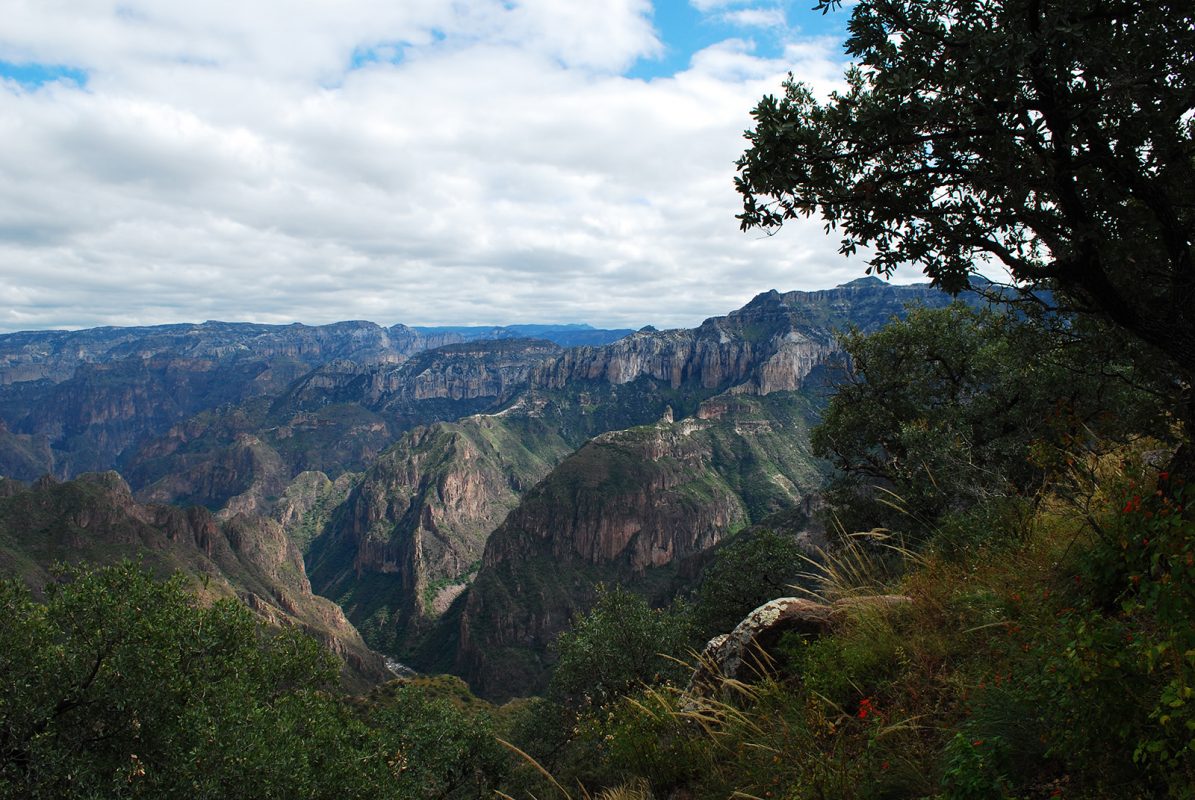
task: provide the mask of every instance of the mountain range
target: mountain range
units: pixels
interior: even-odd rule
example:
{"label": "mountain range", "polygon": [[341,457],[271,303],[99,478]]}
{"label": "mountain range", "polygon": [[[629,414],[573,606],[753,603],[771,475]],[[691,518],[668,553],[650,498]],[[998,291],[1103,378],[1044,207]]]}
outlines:
{"label": "mountain range", "polygon": [[873,331],[914,303],[940,307],[951,299],[928,286],[894,286],[870,277],[820,292],[763,292],[742,308],[687,330],[610,331],[578,326],[418,328],[350,322],[319,326],[224,323],[1,334],[0,338],[0,570],[43,585],[52,560],[107,560],[139,554],[159,571],[182,569],[207,593],[238,595],[272,623],[302,625],[345,656],[353,680],[368,683],[386,672],[379,652],[420,669],[456,672],[484,696],[497,699],[542,691],[552,665],[551,643],[593,600],[598,583],[622,583],[662,604],[690,584],[703,555],[743,528],[814,504],[824,469],[809,453],[808,432],[843,365],[836,335],[849,327]]}

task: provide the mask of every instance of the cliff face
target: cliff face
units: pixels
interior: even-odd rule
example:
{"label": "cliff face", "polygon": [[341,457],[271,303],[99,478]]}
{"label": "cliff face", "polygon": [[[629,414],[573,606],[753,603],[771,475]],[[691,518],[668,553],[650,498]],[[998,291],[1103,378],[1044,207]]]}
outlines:
{"label": "cliff face", "polygon": [[[307,374],[267,406],[262,403],[244,404],[175,425],[164,436],[148,441],[127,463],[126,472],[141,497],[158,502],[196,502],[216,510],[239,497],[234,509],[269,514],[271,501],[294,476],[304,471],[320,471],[330,475],[365,469],[403,430],[441,420],[452,420],[503,404],[527,383],[528,374],[536,365],[560,352],[557,346],[548,342],[517,339],[454,345],[419,354],[399,366],[335,361]],[[252,459],[243,443],[253,441]]]}
{"label": "cliff face", "polygon": [[[678,469],[626,480],[646,488],[618,499],[625,518],[595,504],[594,494],[557,504],[573,510],[567,525],[556,519],[526,520],[528,528],[563,531],[553,545],[595,566],[625,561],[633,572],[662,568],[714,544],[707,532],[722,531],[804,499],[805,489],[819,481],[807,452],[793,459],[787,443],[759,455],[760,463],[784,463],[783,469],[767,473],[734,464],[741,451],[780,440],[804,420],[756,418],[740,395],[765,395],[802,388],[813,371],[836,354],[835,331],[851,322],[869,328],[883,323],[910,299],[942,302],[924,291],[864,281],[825,293],[763,293],[742,309],[688,331],[642,331],[607,345],[564,350],[517,342],[454,345],[418,355],[402,365],[341,372],[343,378],[326,386],[338,400],[353,392],[382,413],[398,413],[436,402],[468,403],[479,397],[503,409],[499,415],[466,419],[410,433],[372,467],[308,554],[316,589],[339,600],[375,647],[410,658],[415,636],[465,587],[487,536],[517,502],[522,490],[511,477],[527,487],[592,435],[656,420],[669,407],[712,423],[730,415],[731,442],[711,433],[695,452],[676,451],[668,458]],[[702,472],[703,459],[716,461],[743,517],[734,516],[723,495],[704,496],[701,482],[682,490],[668,482],[675,476]],[[488,448],[478,418],[507,433],[520,424],[520,433]],[[536,454],[530,469],[511,467],[514,452]],[[539,612],[561,623],[570,616],[545,601]],[[560,466],[566,473],[588,457],[584,451]],[[530,547],[503,538],[495,547]],[[309,393],[302,402],[317,405],[318,393]],[[563,552],[551,549],[545,557],[564,558]]]}
{"label": "cliff face", "polygon": [[123,480],[115,472],[87,474],[65,484],[44,478],[28,489],[2,479],[5,491],[0,492],[0,573],[21,578],[37,592],[52,579],[48,570],[56,562],[102,564],[136,558],[162,578],[180,570],[191,577],[195,591],[207,599],[236,595],[271,625],[299,625],[346,659],[346,677],[353,685],[386,679],[389,674],[380,656],[368,649],[336,605],[313,594],[298,550],[275,521],[242,514],[220,521],[203,509],[137,503]]}
{"label": "cliff face", "polygon": [[290,475],[277,452],[251,433],[240,433],[231,446],[217,451],[212,459],[203,461],[189,468],[169,473],[137,493],[144,502],[198,505],[220,510],[220,515],[225,518],[237,514],[268,514],[272,499],[280,496],[289,482]]}
{"label": "cliff face", "polygon": [[385,409],[402,409],[410,402],[436,399],[459,400],[486,398],[497,404],[506,402],[526,386],[529,375],[536,366],[562,352],[560,347],[548,341],[524,339],[487,341],[454,345],[421,353],[400,367],[382,376],[381,407]]}
{"label": "cliff face", "polygon": [[926,286],[893,286],[875,278],[858,280],[834,289],[815,292],[764,292],[738,311],[709,319],[693,330],[640,331],[606,346],[572,348],[534,373],[532,384],[552,390],[595,380],[620,386],[646,377],[675,389],[686,386],[720,390],[737,385],[741,390],[760,394],[799,389],[812,369],[837,351],[835,335],[852,325],[867,330],[878,328],[895,316],[902,315],[908,302],[941,307],[951,298]]}
{"label": "cliff face", "polygon": [[[392,360],[438,344],[428,344],[428,338],[402,325],[388,330],[370,322],[343,322],[321,326],[210,322],[203,323],[120,328],[109,327],[75,331],[31,331],[0,335],[0,385],[40,380],[57,383],[71,378],[80,367],[129,359],[144,360],[162,356],[186,359],[226,360],[235,358],[260,361],[299,360],[312,365],[337,358],[350,358],[357,361]],[[431,341],[446,343],[440,336]]]}
{"label": "cliff face", "polygon": [[308,549],[309,571],[318,592],[338,600],[373,645],[389,652],[402,652],[411,634],[440,613],[460,593],[476,571],[487,536],[516,503],[520,494],[544,475],[569,449],[550,426],[535,418],[474,415],[454,423],[441,423],[407,432],[363,476]]}
{"label": "cliff face", "polygon": [[485,696],[499,699],[543,690],[550,659],[548,647],[575,614],[589,608],[598,582],[626,583],[662,601],[676,567],[684,560],[710,549],[732,532],[779,509],[799,504],[821,481],[805,445],[810,403],[798,394],[782,393],[763,398],[724,395],[699,417],[600,435],[567,458],[524,498],[487,541],[480,572],[459,606],[459,618],[448,617],[429,653],[457,641],[453,668]]}
{"label": "cliff face", "polygon": [[[369,409],[389,399],[412,400],[444,399],[443,404],[423,403],[421,408],[393,408],[389,414],[400,427],[473,412],[509,396],[510,386],[526,384],[526,370],[519,359],[533,363],[558,349],[547,341],[531,348],[505,343],[500,354],[487,353],[480,343],[409,373],[395,373],[395,366],[430,348],[452,346],[469,338],[458,332],[423,333],[401,325],[388,329],[362,321],[320,326],[269,326],[228,323],[0,334],[0,417],[14,435],[33,436],[51,447],[51,472],[64,478],[86,471],[127,466],[139,448],[195,414],[260,398],[278,398],[274,418],[346,403]],[[458,413],[453,403],[484,397]],[[311,372],[296,390],[287,387]]]}

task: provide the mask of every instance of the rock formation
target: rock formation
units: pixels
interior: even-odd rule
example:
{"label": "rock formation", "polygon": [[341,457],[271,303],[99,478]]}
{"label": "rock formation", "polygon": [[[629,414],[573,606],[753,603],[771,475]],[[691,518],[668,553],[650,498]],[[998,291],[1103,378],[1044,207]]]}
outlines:
{"label": "rock formation", "polygon": [[764,398],[726,397],[727,412],[722,419],[668,421],[599,436],[568,457],[525,497],[488,540],[480,572],[458,607],[459,619],[448,616],[440,636],[457,644],[454,668],[482,695],[499,699],[542,690],[550,661],[549,646],[577,613],[585,611],[594,598],[597,582],[619,582],[650,594],[670,591],[672,573],[689,557],[708,550],[728,534],[776,510],[798,504],[821,480],[805,448],[800,395],[781,393]]}
{"label": "rock formation", "polygon": [[901,595],[881,595],[846,598],[827,604],[804,598],[784,597],[770,601],[753,610],[729,634],[720,634],[709,641],[703,649],[689,687],[689,693],[696,696],[707,695],[720,689],[724,680],[749,681],[772,672],[777,645],[785,633],[816,636],[828,633],[848,616],[851,611],[861,608],[888,608],[909,604],[912,599]]}
{"label": "rock formation", "polygon": [[411,625],[417,626],[442,612],[476,572],[487,536],[516,504],[521,493],[541,479],[570,449],[550,425],[535,417],[474,415],[454,423],[441,423],[407,432],[365,473],[310,546],[308,561],[312,579],[319,592],[337,599],[377,646],[400,652]]}

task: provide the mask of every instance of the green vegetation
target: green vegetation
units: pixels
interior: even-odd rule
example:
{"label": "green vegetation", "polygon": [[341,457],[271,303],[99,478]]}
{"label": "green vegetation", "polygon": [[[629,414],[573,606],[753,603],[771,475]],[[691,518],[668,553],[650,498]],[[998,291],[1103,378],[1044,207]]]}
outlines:
{"label": "green vegetation", "polygon": [[297,630],[266,631],[242,603],[230,599],[205,607],[198,605],[179,578],[160,583],[128,563],[116,567],[68,572],[47,588],[46,604],[35,603],[25,589],[15,582],[0,582],[0,674],[0,796],[18,798],[148,797],[238,798],[477,797],[488,795],[509,764],[484,715],[418,686],[391,686],[351,705],[336,696],[337,667],[331,655]]}
{"label": "green vegetation", "polygon": [[772,599],[793,594],[809,566],[806,555],[793,538],[765,529],[745,533],[720,550],[715,560],[703,575],[693,602],[693,617],[700,633],[707,639],[717,634],[731,631],[749,612]]}
{"label": "green vegetation", "polygon": [[[802,433],[818,406],[803,395],[722,396],[728,417],[653,424],[599,437],[567,458],[506,518],[469,596],[440,619],[457,656],[486,666],[491,694],[533,693],[547,682],[546,695],[493,709],[450,678],[392,683],[350,703],[335,694],[336,661],[294,629],[267,630],[233,599],[200,605],[178,577],[161,584],[131,565],[71,571],[46,586],[44,605],[15,582],[0,585],[0,797],[379,797],[562,796],[801,799],[1195,798],[1195,463],[1192,421],[1195,146],[1195,18],[1188,2],[863,0],[853,5],[847,90],[822,103],[791,79],[781,100],[764,98],[739,169],[746,229],[817,213],[842,233],[844,254],[866,246],[880,275],[914,261],[946,290],[962,290],[980,258],[996,258],[1035,296],[1016,311],[922,310],[873,334],[844,337],[852,368],[811,441],[837,470],[829,495],[830,542],[808,559],[784,536],[753,530],[718,550],[690,601],[654,608],[681,591],[682,556],[703,557],[722,534],[793,505],[818,478]],[[415,431],[388,458],[422,466],[419,504],[409,487],[379,486],[359,533],[388,541],[407,512],[440,500],[454,457],[466,449],[497,464],[492,475],[514,496],[577,441],[617,420],[658,418],[666,402],[687,416],[706,395],[643,379],[546,406],[541,452],[494,418]],[[702,639],[799,580],[824,617],[779,639],[751,678],[692,680]],[[46,552],[83,533],[102,511],[94,485],[57,491],[68,522],[52,527],[34,496],[2,486],[0,558],[23,574],[39,563],[13,545],[25,536]],[[374,640],[396,649],[401,607],[383,593],[391,578],[372,572],[339,588]],[[333,584],[355,566],[352,540],[316,541]],[[679,531],[667,560],[633,546],[647,525]],[[325,419],[357,426],[372,418],[333,404]],[[748,324],[742,334],[762,342],[767,328]],[[596,521],[629,540],[593,535]],[[514,763],[499,735],[529,758]],[[154,534],[131,526],[128,545]],[[635,589],[598,587],[612,578]]]}
{"label": "green vegetation", "polygon": [[604,706],[644,684],[658,683],[666,677],[684,678],[674,658],[691,645],[692,633],[683,609],[668,611],[651,608],[643,598],[620,587],[606,588],[599,585],[597,599],[589,613],[577,620],[572,629],[561,634],[557,642],[558,660],[553,673],[549,694],[571,706]]}
{"label": "green vegetation", "polygon": [[[680,790],[694,797],[973,798],[1081,798],[1190,797],[1195,778],[1195,526],[1184,481],[1152,466],[1162,445],[1149,437],[1122,444],[1093,440],[1039,470],[1036,491],[1021,495],[1002,482],[978,497],[965,482],[939,484],[945,508],[931,523],[906,519],[909,547],[880,532],[842,539],[826,552],[811,590],[826,601],[887,593],[909,597],[906,606],[853,608],[827,637],[782,639],[769,677],[752,685],[729,680],[714,694],[693,694],[681,675],[655,675],[652,669],[620,671],[621,698],[604,691],[596,703],[541,702],[533,724],[515,728],[516,741],[567,786],[622,787],[661,797]],[[652,629],[635,614],[623,611],[616,626],[603,608],[562,639],[562,653],[582,642],[595,685],[620,642],[632,641],[621,628]],[[754,587],[761,557],[775,543],[762,536],[711,566],[697,597],[734,600],[730,586]],[[562,681],[586,699],[583,667],[561,657]],[[1040,449],[1040,439],[1020,441],[1023,459]],[[663,654],[684,658],[672,644]]]}
{"label": "green vegetation", "polygon": [[814,452],[830,460],[839,472],[827,493],[842,524],[852,529],[879,525],[904,531],[935,525],[945,514],[957,514],[992,499],[1029,496],[1041,489],[1051,470],[1080,451],[1120,444],[1143,432],[1166,432],[1165,414],[1174,407],[1174,383],[1140,348],[1112,329],[1084,320],[973,309],[958,304],[943,310],[921,309],[869,336],[850,334],[842,341],[854,370],[837,390],[812,438]]}

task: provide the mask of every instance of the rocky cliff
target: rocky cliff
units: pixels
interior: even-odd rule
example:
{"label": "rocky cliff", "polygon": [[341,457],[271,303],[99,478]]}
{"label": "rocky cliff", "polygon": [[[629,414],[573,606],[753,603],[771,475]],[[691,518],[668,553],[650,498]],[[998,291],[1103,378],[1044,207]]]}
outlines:
{"label": "rocky cliff", "polygon": [[[420,353],[398,366],[334,361],[308,373],[267,405],[252,402],[204,414],[173,427],[164,435],[145,443],[124,468],[140,497],[159,502],[196,502],[216,510],[240,496],[242,509],[269,514],[271,502],[294,476],[304,471],[320,471],[332,476],[364,469],[404,430],[442,420],[453,420],[507,403],[525,385],[534,367],[557,354],[560,348],[547,341],[515,339],[451,345]],[[253,458],[248,458],[245,443],[251,441]]]}
{"label": "rocky cliff", "polygon": [[711,548],[730,533],[781,508],[796,506],[819,485],[821,477],[808,452],[806,426],[814,406],[797,393],[777,393],[764,398],[729,396],[719,398],[706,413],[676,422],[666,417],[656,424],[600,435],[571,455],[525,496],[488,540],[477,578],[424,652],[429,655],[456,644],[452,667],[485,696],[498,699],[542,691],[550,662],[549,646],[576,614],[589,608],[598,582],[627,584],[661,602],[673,588],[674,569],[686,559]]}
{"label": "rocky cliff", "polygon": [[946,305],[951,298],[925,285],[893,286],[875,278],[857,280],[834,289],[814,292],[763,292],[742,308],[723,317],[709,318],[695,329],[666,331],[642,330],[606,346],[572,348],[534,373],[533,385],[556,390],[588,380],[620,385],[646,377],[676,390],[685,385],[720,390],[732,386],[759,394],[799,389],[811,370],[837,350],[836,335],[853,325],[864,331],[877,328],[902,313],[909,303],[937,306]]}
{"label": "rocky cliff", "polygon": [[[373,646],[407,657],[412,635],[466,584],[483,540],[515,503],[520,493],[511,476],[528,486],[593,435],[653,421],[671,407],[679,414],[712,421],[731,413],[738,427],[768,430],[775,420],[753,420],[736,395],[763,395],[804,387],[814,372],[836,355],[835,332],[850,323],[872,328],[902,311],[905,301],[943,302],[922,287],[891,287],[879,281],[862,281],[822,293],[764,293],[740,310],[687,331],[641,331],[611,344],[552,352],[548,349],[517,351],[516,369],[505,372],[503,384],[485,380],[489,362],[512,357],[499,346],[458,345],[418,355],[399,367],[370,368],[368,385],[346,371],[335,392],[363,391],[377,409],[453,395],[453,386],[510,400],[499,414],[469,419],[410,435],[372,467],[347,508],[340,510],[308,556],[317,589],[341,601]],[[524,426],[492,452],[534,454],[532,470],[519,470],[477,453],[490,451],[471,446],[448,446],[449,442],[483,441],[475,419],[487,419],[501,431]],[[751,520],[776,509],[776,475],[735,479],[733,490]],[[468,500],[445,503],[440,490],[429,491],[431,475],[451,475],[467,492]],[[581,526],[574,532],[603,548],[618,547],[613,530],[588,531]],[[718,452],[727,473],[751,471],[735,464],[734,444],[721,441]],[[786,467],[816,482],[806,460]],[[789,486],[780,504],[802,500],[802,492]],[[671,506],[656,509],[659,520],[676,512]]]}
{"label": "rocky cliff", "polygon": [[387,329],[370,322],[344,322],[321,326],[209,322],[202,323],[136,327],[110,327],[73,331],[30,331],[0,335],[0,385],[40,380],[59,382],[70,379],[81,366],[128,360],[145,360],[157,357],[215,360],[298,360],[313,365],[337,358],[350,358],[357,361],[392,360],[432,346],[460,340],[456,337],[436,337],[429,345],[427,337],[402,325]]}
{"label": "rocky cliff", "polygon": [[[452,408],[452,402],[485,396],[492,402],[509,394],[512,382],[525,383],[525,376],[505,365],[488,372],[469,370],[489,358],[484,346],[469,347],[441,363],[435,360],[408,375],[396,375],[394,368],[420,352],[469,342],[484,335],[501,336],[506,354],[519,351],[510,329],[414,329],[399,324],[387,329],[370,322],[347,322],[318,326],[207,322],[202,324],[0,334],[0,418],[13,434],[34,437],[38,449],[50,448],[52,473],[64,478],[89,470],[125,467],[139,447],[195,414],[264,397],[282,401],[274,416],[346,402],[369,408],[386,399],[447,400],[441,404],[423,403],[418,411],[395,406],[389,416],[408,415],[400,427],[475,412],[483,402],[462,411]],[[297,399],[287,387],[313,370],[317,372],[296,391],[308,395]],[[592,341],[606,341],[623,333],[586,329]],[[576,337],[578,332],[545,325],[545,336]],[[4,458],[5,443],[0,442],[0,466],[18,457]],[[557,346],[541,341],[549,352]]]}
{"label": "rocky cliff", "polygon": [[337,600],[374,646],[401,655],[412,634],[441,612],[461,592],[477,570],[486,538],[518,500],[520,494],[540,479],[571,449],[559,436],[554,427],[538,417],[474,415],[453,423],[439,423],[407,432],[368,469],[308,548],[308,565],[313,584],[320,593]]}
{"label": "rocky cliff", "polygon": [[0,574],[22,579],[37,592],[53,579],[50,570],[56,562],[109,564],[122,559],[136,559],[162,577],[181,571],[190,577],[195,591],[205,599],[236,595],[271,625],[298,625],[343,657],[347,666],[346,678],[356,686],[390,677],[381,657],[367,648],[337,605],[312,593],[299,552],[277,522],[241,513],[221,522],[202,508],[179,509],[173,506],[137,503],[118,473],[91,473],[63,484],[45,477],[29,488],[8,479],[0,479]]}

